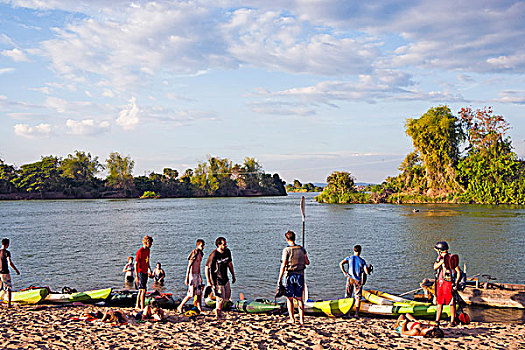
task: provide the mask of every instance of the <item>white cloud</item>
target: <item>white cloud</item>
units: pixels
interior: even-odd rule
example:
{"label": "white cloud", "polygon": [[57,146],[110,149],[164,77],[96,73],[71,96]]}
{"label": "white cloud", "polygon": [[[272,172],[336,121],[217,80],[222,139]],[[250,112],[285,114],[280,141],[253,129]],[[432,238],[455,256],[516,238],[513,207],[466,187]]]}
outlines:
{"label": "white cloud", "polygon": [[67,100],[52,96],[47,97],[44,103],[44,107],[55,110],[60,113],[70,112],[73,113],[78,113],[89,108],[93,106],[93,103],[89,101],[67,101]]}
{"label": "white cloud", "polygon": [[28,138],[48,137],[52,134],[51,125],[49,124],[42,123],[33,127],[26,124],[16,124],[14,127],[14,131],[16,135],[21,136]]}
{"label": "white cloud", "polygon": [[31,60],[25,55],[23,51],[17,48],[15,48],[11,50],[4,50],[0,53],[4,56],[9,57],[14,61],[17,62],[30,62]]}
{"label": "white cloud", "polygon": [[42,93],[48,95],[51,93],[50,88],[47,86],[43,87],[35,88],[30,88],[30,90],[37,91]]}
{"label": "white cloud", "polygon": [[506,103],[525,104],[525,91],[516,91],[506,90],[499,93],[499,98],[494,101]]}
{"label": "white cloud", "polygon": [[47,97],[44,103],[44,106],[51,109],[55,109],[56,111],[60,113],[64,113],[66,111],[68,102],[66,100],[55,97]]}
{"label": "white cloud", "polygon": [[104,89],[103,94],[102,92],[102,96],[111,98],[115,97],[115,95],[113,91],[109,89]]}
{"label": "white cloud", "polygon": [[0,68],[0,75],[3,74],[5,74],[10,73],[15,71],[15,68]]}
{"label": "white cloud", "polygon": [[128,106],[119,112],[119,116],[116,120],[116,123],[120,126],[125,130],[133,130],[139,124],[139,119],[138,115],[139,113],[139,109],[136,103],[136,98],[132,97]]}
{"label": "white cloud", "polygon": [[110,123],[106,121],[96,122],[92,119],[88,119],[77,121],[70,119],[66,120],[66,125],[70,130],[70,134],[82,136],[90,136],[100,134],[109,131],[110,127]]}

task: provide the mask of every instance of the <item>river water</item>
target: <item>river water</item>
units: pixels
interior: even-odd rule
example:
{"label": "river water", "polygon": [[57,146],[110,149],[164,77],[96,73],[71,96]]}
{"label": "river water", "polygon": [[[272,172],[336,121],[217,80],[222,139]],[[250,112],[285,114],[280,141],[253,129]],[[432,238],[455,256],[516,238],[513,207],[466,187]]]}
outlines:
{"label": "river water", "polygon": [[[222,235],[227,238],[232,254],[238,282],[233,287],[234,297],[243,292],[248,299],[258,297],[271,298],[274,294],[282,249],[285,245],[284,233],[288,230],[296,231],[301,244],[302,219],[299,207],[301,194],[291,194],[285,197],[235,198],[205,198],[142,200],[84,200],[8,201],[0,202],[0,235],[10,238],[13,261],[22,272],[20,276],[12,275],[15,289],[36,285],[47,285],[56,290],[66,286],[82,290],[123,286],[122,270],[128,256],[133,255],[140,246],[142,237],[147,234],[154,238],[151,254],[152,269],[156,262],[161,262],[167,274],[165,289],[180,297],[185,294],[184,276],[188,253],[193,249],[197,238],[206,240],[205,256],[213,250],[216,236]],[[337,264],[352,252],[353,245],[360,244],[363,248],[362,257],[375,267],[366,287],[396,293],[401,293],[418,287],[421,280],[433,276],[432,264],[435,259],[434,244],[441,240],[447,241],[453,253],[459,254],[461,267],[466,262],[467,275],[489,274],[501,282],[525,283],[525,206],[438,205],[329,205],[315,203],[313,194],[304,194],[306,198],[305,244],[311,263],[307,270],[307,282],[311,299],[332,299],[344,296],[345,281]],[[477,321],[486,319],[515,322],[525,322],[524,311],[484,310],[473,309],[471,313]]]}

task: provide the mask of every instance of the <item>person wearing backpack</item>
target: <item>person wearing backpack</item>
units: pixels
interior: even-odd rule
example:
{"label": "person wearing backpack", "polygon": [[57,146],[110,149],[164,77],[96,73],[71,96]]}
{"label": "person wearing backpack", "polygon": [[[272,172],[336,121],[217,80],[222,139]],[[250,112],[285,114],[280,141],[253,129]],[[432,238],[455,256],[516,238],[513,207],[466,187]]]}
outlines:
{"label": "person wearing backpack", "polygon": [[437,305],[435,322],[439,325],[440,320],[443,307],[443,305],[450,305],[450,311],[451,317],[449,326],[456,326],[456,319],[455,304],[453,296],[453,292],[458,284],[461,276],[461,272],[457,264],[451,264],[451,256],[448,251],[449,249],[448,243],[444,241],[441,241],[436,243],[434,248],[438,255],[436,260],[434,263],[434,269],[436,273],[436,280],[435,284],[436,290],[436,301]]}

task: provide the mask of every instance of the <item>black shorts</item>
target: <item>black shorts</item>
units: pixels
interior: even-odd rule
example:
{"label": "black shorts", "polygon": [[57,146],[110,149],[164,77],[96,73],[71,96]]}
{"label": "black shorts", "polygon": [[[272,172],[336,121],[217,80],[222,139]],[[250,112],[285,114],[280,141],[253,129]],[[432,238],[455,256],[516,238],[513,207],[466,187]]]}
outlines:
{"label": "black shorts", "polygon": [[147,288],[148,274],[139,272],[138,275],[138,289],[142,289],[146,290]]}

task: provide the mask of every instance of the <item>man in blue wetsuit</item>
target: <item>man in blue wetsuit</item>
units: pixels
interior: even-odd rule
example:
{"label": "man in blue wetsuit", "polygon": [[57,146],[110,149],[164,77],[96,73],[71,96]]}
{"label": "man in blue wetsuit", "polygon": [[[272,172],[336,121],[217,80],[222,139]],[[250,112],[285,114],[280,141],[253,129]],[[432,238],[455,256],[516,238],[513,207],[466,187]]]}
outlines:
{"label": "man in blue wetsuit", "polygon": [[[361,249],[361,245],[356,245],[354,248],[354,255],[347,257],[341,261],[339,265],[342,272],[347,278],[346,290],[345,297],[348,298],[353,295],[356,302],[355,318],[359,318],[359,310],[361,302],[363,282],[363,277],[364,273],[369,274],[371,272],[364,259],[360,257]],[[348,266],[348,272],[343,268],[346,263]]]}

